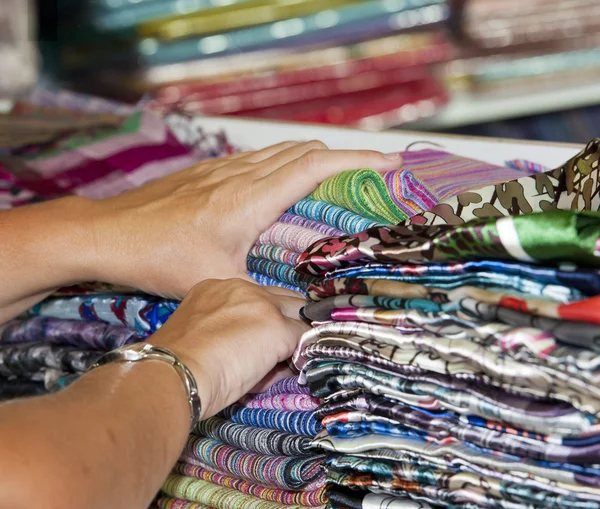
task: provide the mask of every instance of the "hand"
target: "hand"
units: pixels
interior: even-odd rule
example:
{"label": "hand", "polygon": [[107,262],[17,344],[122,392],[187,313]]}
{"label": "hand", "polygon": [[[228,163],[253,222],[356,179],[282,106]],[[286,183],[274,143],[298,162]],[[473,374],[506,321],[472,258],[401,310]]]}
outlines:
{"label": "hand", "polygon": [[276,369],[279,364],[289,358],[298,344],[301,336],[309,327],[298,319],[299,311],[305,300],[293,292],[277,288],[264,288],[239,279],[225,280],[209,280],[196,285],[185,298],[177,310],[161,329],[148,340],[151,344],[168,348],[173,351],[195,376],[198,385],[202,406],[202,419],[212,416],[247,393]]}
{"label": "hand", "polygon": [[286,209],[311,192],[325,179],[344,170],[362,168],[388,170],[400,167],[401,160],[398,154],[388,155],[372,151],[332,151],[319,141],[305,143],[286,142],[255,152],[236,154],[228,157],[206,160],[193,167],[147,184],[137,189],[109,199],[94,202],[91,225],[94,239],[94,253],[86,257],[88,278],[134,287],[161,296],[180,299],[198,282],[210,278],[246,278],[246,258],[249,250],[262,232],[274,223]]}

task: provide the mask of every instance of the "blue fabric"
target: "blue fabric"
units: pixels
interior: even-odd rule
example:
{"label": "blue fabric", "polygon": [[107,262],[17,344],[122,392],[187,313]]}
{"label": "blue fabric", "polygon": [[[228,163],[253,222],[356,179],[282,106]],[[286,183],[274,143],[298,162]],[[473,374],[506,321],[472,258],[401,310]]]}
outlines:
{"label": "blue fabric", "polygon": [[241,405],[232,405],[221,412],[222,416],[236,423],[251,426],[272,429],[276,429],[285,432],[314,437],[323,427],[315,417],[314,412],[290,411],[286,411],[263,409],[247,408]]}

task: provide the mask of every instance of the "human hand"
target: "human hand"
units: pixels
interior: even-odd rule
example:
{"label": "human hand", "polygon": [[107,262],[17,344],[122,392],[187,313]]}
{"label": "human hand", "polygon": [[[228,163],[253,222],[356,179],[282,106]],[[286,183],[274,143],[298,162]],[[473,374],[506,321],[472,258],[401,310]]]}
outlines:
{"label": "human hand", "polygon": [[150,338],[149,342],[155,346],[162,346],[172,350],[192,372],[196,379],[202,404],[202,419],[215,414],[244,395],[272,373],[284,361],[290,357],[308,326],[299,319],[299,311],[305,301],[298,294],[284,289],[261,287],[240,279],[208,280],[194,286],[176,311],[159,331]]}
{"label": "human hand", "polygon": [[246,254],[262,232],[266,230],[291,206],[314,190],[322,181],[335,174],[348,169],[369,168],[385,171],[399,167],[401,160],[398,154],[389,156],[373,151],[335,151],[316,141],[306,143],[285,142],[256,152],[241,153],[222,158],[206,160],[190,168],[155,181],[116,197],[93,203],[93,213],[89,215],[94,242],[94,252],[86,258],[88,278],[134,287],[161,296],[180,299],[198,282],[210,278],[246,278]]}

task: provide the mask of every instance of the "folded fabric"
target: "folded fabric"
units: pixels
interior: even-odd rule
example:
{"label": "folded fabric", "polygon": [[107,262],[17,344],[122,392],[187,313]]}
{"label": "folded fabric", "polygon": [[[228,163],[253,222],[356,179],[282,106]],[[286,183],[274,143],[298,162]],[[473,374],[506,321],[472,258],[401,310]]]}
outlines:
{"label": "folded fabric", "polygon": [[[360,474],[330,470],[328,474],[328,480],[344,487],[368,489],[376,488],[378,492],[393,494],[407,492],[411,495],[423,495],[441,500],[446,503],[459,505],[468,502],[484,507],[500,507],[513,508],[515,504],[525,504],[532,507],[565,508],[577,508],[581,506],[582,501],[574,497],[554,495],[550,492],[515,486],[509,486],[495,479],[464,472],[451,472],[440,469],[422,468],[411,466],[404,466],[389,474],[364,473]],[[586,508],[600,507],[599,502],[585,501]]]}
{"label": "folded fabric", "polygon": [[300,294],[304,294],[305,290],[297,286],[277,280],[263,274],[258,273],[250,271],[248,271],[248,275],[261,286],[270,286],[284,288],[295,292]]}
{"label": "folded fabric", "polygon": [[[386,224],[396,224],[412,216],[431,209],[441,201],[468,190],[485,185],[494,184],[521,177],[524,172],[506,167],[500,167],[461,157],[441,151],[426,150],[403,152],[403,169],[380,174],[367,169],[344,172],[325,181],[311,194],[310,198],[331,203],[352,211],[363,217]],[[446,178],[450,173],[453,179]]]}
{"label": "folded fabric", "polygon": [[150,296],[93,295],[95,296],[79,296],[67,298],[50,298],[34,306],[26,312],[26,316],[36,316],[49,317],[69,320],[98,321],[134,328],[142,332],[154,332],[164,324],[178,306],[178,302],[166,300]]}
{"label": "folded fabric", "polygon": [[215,509],[211,507],[204,504],[199,503],[173,497],[161,496],[156,499],[156,504],[159,509]]}
{"label": "folded fabric", "polygon": [[[342,397],[346,392],[359,390],[385,396],[402,403],[434,411],[447,410],[463,415],[473,415],[503,421],[525,429],[540,431],[550,434],[578,433],[588,430],[592,422],[598,423],[596,415],[591,412],[585,412],[588,406],[594,410],[598,404],[596,399],[582,397],[585,403],[574,401],[574,405],[585,410],[579,412],[573,407],[559,401],[533,399],[524,395],[536,391],[528,387],[522,390],[523,395],[516,395],[500,390],[495,387],[462,382],[455,376],[450,382],[442,375],[431,375],[425,380],[414,379],[395,373],[391,373],[356,363],[322,361],[316,360],[308,364],[306,371],[306,378],[314,394],[326,400],[328,396],[335,395]],[[553,423],[543,422],[552,416]]]}
{"label": "folded fabric", "polygon": [[[517,297],[525,294],[535,297],[562,302],[570,302],[583,299],[584,295],[578,290],[556,284],[547,284],[519,276],[490,272],[475,272],[477,273],[432,275],[424,274],[408,275],[396,274],[385,276],[376,275],[365,279],[368,283],[378,279],[432,287],[442,290],[459,289],[470,286],[487,288],[493,291],[513,292]],[[338,276],[334,271],[329,275],[333,279]],[[359,273],[358,278],[364,278]],[[337,283],[328,283],[333,286]]]}
{"label": "folded fabric", "polygon": [[303,506],[297,505],[285,505],[260,499],[251,495],[247,495],[234,489],[224,487],[199,479],[171,474],[163,484],[162,491],[168,495],[175,497],[205,504],[216,509],[282,509],[286,508],[291,509],[303,509]]}
{"label": "folded fabric", "polygon": [[366,493],[333,486],[328,491],[329,504],[334,509],[432,509],[430,505],[422,500],[418,501],[414,501],[406,497],[398,497],[387,495],[372,493]]}
{"label": "folded fabric", "polygon": [[[453,437],[462,442],[519,456],[552,462],[563,462],[577,464],[592,464],[600,451],[600,443],[577,447],[564,446],[537,440],[522,435],[516,436],[467,425],[458,421],[440,419],[434,423],[431,419],[422,418],[420,423],[416,420],[407,423],[364,412],[344,412],[328,416],[323,420],[330,436],[351,438],[377,434],[393,436],[421,436],[438,443]],[[396,404],[407,414],[416,414],[416,418],[425,416],[409,408]]]}
{"label": "folded fabric", "polygon": [[185,476],[200,479],[218,485],[234,489],[241,492],[261,499],[286,505],[292,505],[296,504],[311,507],[320,506],[325,503],[325,486],[313,491],[289,491],[278,489],[270,488],[205,469],[201,467],[179,462],[175,468],[175,472]]}
{"label": "folded fabric", "polygon": [[253,453],[229,446],[215,440],[190,436],[185,450],[187,454],[182,457],[184,462],[204,467],[263,485],[288,490],[308,489],[307,486],[317,487],[316,485],[324,479],[322,469],[323,457],[317,456],[299,458],[280,456],[273,456]]}
{"label": "folded fabric", "polygon": [[[550,391],[554,393],[564,391],[562,398],[566,399],[566,393],[576,399],[582,393],[598,395],[594,388],[598,385],[598,365],[600,358],[589,351],[576,348],[557,346],[551,336],[534,330],[512,330],[504,335],[483,327],[480,337],[445,333],[449,320],[441,317],[427,328],[428,334],[412,331],[405,331],[400,334],[412,334],[423,345],[416,350],[407,345],[412,339],[396,342],[393,338],[396,332],[369,328],[370,336],[364,336],[364,330],[354,335],[347,334],[352,327],[352,323],[342,329],[337,324],[319,326],[318,339],[305,337],[301,357],[295,360],[301,365],[307,359],[326,359],[359,363],[388,370],[413,380],[435,380],[434,373],[445,374],[451,368],[453,374],[470,383],[490,384],[535,395],[543,393],[543,387],[551,386],[556,379],[556,387]],[[430,357],[425,345],[430,341],[434,343],[435,358]],[[497,359],[497,364],[482,362],[481,351],[485,359]],[[469,348],[463,345],[464,339],[473,345]],[[451,379],[443,382],[446,386],[453,386]],[[470,358],[469,351],[477,352]],[[531,384],[525,382],[530,378]]]}
{"label": "folded fabric", "polygon": [[61,345],[70,345],[85,349],[109,351],[128,344],[145,340],[149,334],[132,328],[110,325],[99,322],[85,322],[73,320],[66,320],[42,317],[35,317],[24,320],[14,320],[0,328],[0,345],[39,342]]}
{"label": "folded fabric", "polygon": [[98,360],[102,353],[95,350],[86,350],[75,347],[40,343],[27,343],[0,347],[0,377],[9,377],[31,378],[46,369],[50,368],[73,373],[81,373]]}
{"label": "folded fabric", "polygon": [[[552,481],[542,477],[524,476],[518,472],[500,471],[461,462],[456,462],[452,465],[447,462],[407,455],[401,458],[401,454],[394,454],[394,461],[376,458],[373,454],[370,458],[365,455],[358,456],[344,455],[333,455],[327,460],[330,467],[344,471],[384,474],[407,467],[428,468],[432,470],[443,469],[450,472],[465,472],[502,481],[508,486],[512,485],[550,492],[557,495],[565,495],[578,498],[582,501],[589,500],[595,502],[599,501],[600,490],[595,487],[563,482]],[[327,494],[331,497],[332,492],[338,491],[339,487],[332,487]]]}
{"label": "folded fabric", "polygon": [[25,380],[16,379],[14,380],[3,380],[0,384],[0,401],[7,401],[18,398],[32,397],[45,394],[47,391],[43,381]]}
{"label": "folded fabric", "polygon": [[310,389],[304,385],[300,385],[298,376],[292,376],[279,380],[271,385],[268,389],[260,394],[267,395],[290,394],[297,394],[310,395]]}
{"label": "folded fabric", "polygon": [[306,456],[311,454],[310,447],[310,439],[304,436],[285,433],[280,431],[242,425],[233,423],[218,417],[212,417],[199,423],[194,431],[199,435],[219,441],[237,448],[256,453],[277,456]]}
{"label": "folded fabric", "polygon": [[322,223],[345,233],[352,234],[358,233],[372,227],[380,225],[377,221],[373,221],[346,209],[323,201],[318,201],[308,198],[302,199],[289,209],[289,213]]}
{"label": "folded fabric", "polygon": [[430,276],[459,275],[477,273],[486,273],[505,274],[511,276],[518,276],[524,279],[534,280],[546,284],[563,286],[575,289],[589,296],[600,294],[600,271],[592,269],[579,268],[575,270],[561,269],[539,266],[526,263],[507,261],[479,260],[447,263],[407,264],[392,264],[370,263],[349,267],[337,269],[328,274],[327,277],[342,277],[351,278],[355,277],[368,278],[387,278],[397,275]]}
{"label": "folded fabric", "polygon": [[472,187],[468,190],[446,200],[427,211],[412,217],[408,222],[421,225],[448,224],[461,224],[477,218],[488,218],[502,216],[514,216],[558,209],[569,210],[582,210],[597,211],[600,207],[599,179],[600,139],[594,139],[588,143],[584,149],[564,165],[553,171],[526,176],[509,181],[501,180],[495,185],[491,185],[477,189]]}
{"label": "folded fabric", "polygon": [[248,253],[248,258],[262,259],[287,265],[293,268],[298,262],[300,254],[288,249],[278,246],[267,244],[255,244]]}
{"label": "folded fabric", "polygon": [[548,463],[500,453],[491,454],[487,451],[460,443],[438,444],[428,442],[420,438],[381,437],[373,436],[347,439],[331,437],[324,430],[314,440],[314,445],[326,451],[348,454],[365,458],[381,459],[396,462],[402,462],[409,458],[431,461],[435,463],[452,465],[457,464],[475,464],[501,472],[507,472],[515,474],[528,474],[536,478],[545,478],[551,481],[562,482],[600,487],[600,471],[595,467],[567,464]]}
{"label": "folded fabric", "polygon": [[249,426],[254,426],[262,428],[273,429],[295,434],[313,437],[322,429],[320,421],[315,418],[313,412],[303,411],[283,411],[266,409],[248,408],[238,404],[225,408],[220,415],[233,422]]}
{"label": "folded fabric", "polygon": [[45,199],[72,194],[76,194],[92,198],[103,198],[137,187],[147,181],[189,167],[203,157],[196,154],[188,147],[179,142],[162,119],[149,111],[138,111],[129,116],[120,127],[101,130],[95,133],[79,132],[64,140],[59,146],[31,157],[22,156],[5,160],[4,164],[18,177],[18,181]]}
{"label": "folded fabric", "polygon": [[305,228],[311,229],[328,236],[343,235],[345,232],[322,222],[306,218],[301,216],[286,212],[279,218],[279,222],[287,224],[291,224]]}
{"label": "folded fabric", "polygon": [[475,220],[463,225],[420,226],[416,225],[372,228],[356,235],[325,239],[317,242],[302,254],[297,270],[308,275],[322,275],[333,269],[373,261],[388,263],[418,262],[463,261],[470,259],[503,260],[513,260],[554,265],[566,262],[571,265],[577,264],[589,267],[600,267],[600,258],[598,248],[600,236],[600,214],[593,212],[575,212],[554,210],[547,213]]}
{"label": "folded fabric", "polygon": [[318,407],[319,401],[307,394],[274,394],[265,393],[257,395],[247,395],[240,400],[241,404],[249,408],[254,408],[291,411],[311,411]]}
{"label": "folded fabric", "polygon": [[297,272],[292,265],[288,264],[280,263],[266,259],[249,256],[247,259],[247,269],[249,272],[262,274],[274,280],[300,288],[304,290],[316,280],[314,278]]}
{"label": "folded fabric", "polygon": [[275,245],[298,253],[302,253],[313,243],[327,236],[315,230],[291,224],[280,222],[276,222],[266,231],[259,237],[258,244],[264,244]]}

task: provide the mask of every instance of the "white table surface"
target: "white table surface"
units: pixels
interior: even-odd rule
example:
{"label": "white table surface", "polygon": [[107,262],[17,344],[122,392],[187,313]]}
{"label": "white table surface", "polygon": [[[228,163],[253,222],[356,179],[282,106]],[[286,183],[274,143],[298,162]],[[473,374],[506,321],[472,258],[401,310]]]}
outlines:
{"label": "white table surface", "polygon": [[[294,123],[220,117],[202,117],[196,119],[196,123],[208,131],[225,130],[231,142],[245,148],[257,149],[283,141],[292,140],[306,141],[313,139],[321,140],[333,149],[373,149],[385,152],[404,151],[411,144],[417,142],[427,142],[436,143],[443,150],[464,156],[500,165],[511,159],[527,159],[551,168],[559,166],[578,152],[582,147],[578,145],[540,142],[519,141],[490,138],[469,137],[402,131],[386,131],[376,133],[349,128]],[[429,143],[416,144],[414,148],[436,148]]]}

